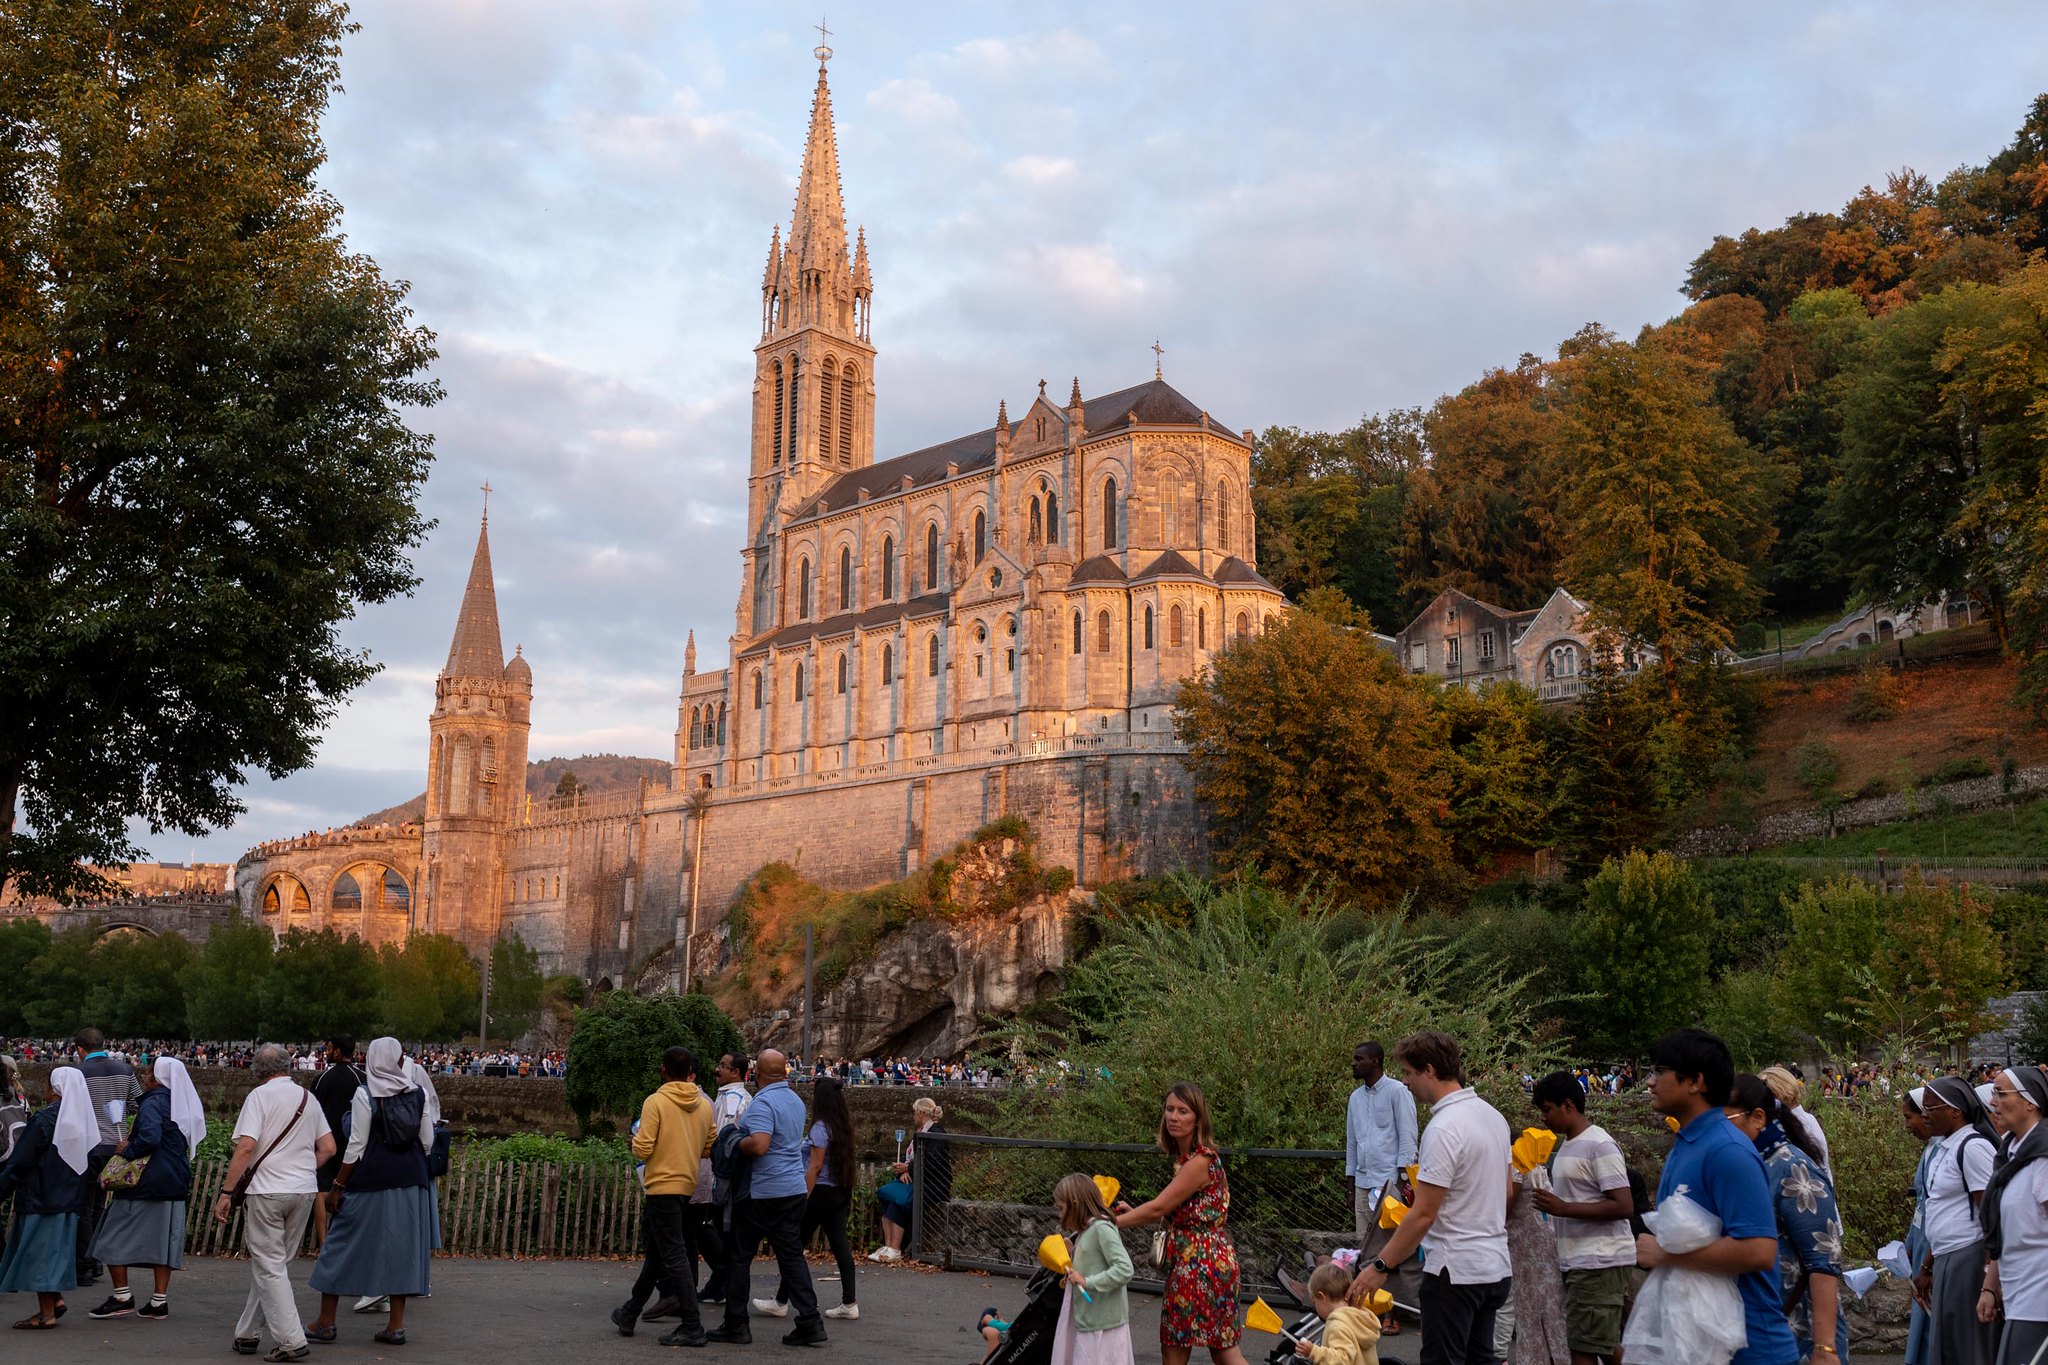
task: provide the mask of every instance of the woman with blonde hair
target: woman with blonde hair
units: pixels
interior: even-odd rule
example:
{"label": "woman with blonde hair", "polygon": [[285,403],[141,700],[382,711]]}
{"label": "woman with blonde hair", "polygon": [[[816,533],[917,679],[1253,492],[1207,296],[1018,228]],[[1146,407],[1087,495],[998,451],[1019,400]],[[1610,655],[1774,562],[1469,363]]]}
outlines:
{"label": "woman with blonde hair", "polygon": [[[885,1245],[869,1255],[871,1260],[879,1262],[901,1260],[919,1197],[915,1187],[922,1181],[921,1201],[926,1218],[940,1212],[951,1197],[952,1177],[949,1146],[942,1140],[916,1143],[893,1166],[897,1182],[910,1191],[910,1197],[894,1201],[881,1199],[881,1218]],[[916,1099],[911,1108],[917,1134],[946,1133],[939,1121],[944,1111],[937,1102],[927,1096]]]}
{"label": "woman with blonde hair", "polygon": [[1055,1335],[1053,1359],[1073,1365],[1132,1365],[1134,1357],[1130,1336],[1127,1288],[1135,1269],[1115,1222],[1093,1177],[1076,1172],[1060,1179],[1052,1196],[1060,1218],[1060,1230],[1071,1242],[1070,1264],[1066,1278],[1067,1292]]}
{"label": "woman with blonde hair", "polygon": [[1756,1073],[1792,1121],[1804,1129],[1818,1153],[1819,1163],[1831,1182],[1834,1178],[1827,1139],[1817,1119],[1803,1107],[1804,1083],[1786,1067],[1774,1065]]}
{"label": "woman with blonde hair", "polygon": [[1226,1228],[1230,1192],[1220,1155],[1215,1148],[1209,1110],[1200,1086],[1180,1081],[1169,1088],[1163,1103],[1156,1143],[1171,1158],[1176,1173],[1162,1193],[1136,1208],[1120,1201],[1113,1210],[1119,1229],[1164,1222],[1167,1228],[1166,1286],[1160,1316],[1162,1365],[1186,1365],[1196,1347],[1207,1347],[1216,1365],[1244,1365],[1236,1305],[1240,1274],[1234,1245]]}

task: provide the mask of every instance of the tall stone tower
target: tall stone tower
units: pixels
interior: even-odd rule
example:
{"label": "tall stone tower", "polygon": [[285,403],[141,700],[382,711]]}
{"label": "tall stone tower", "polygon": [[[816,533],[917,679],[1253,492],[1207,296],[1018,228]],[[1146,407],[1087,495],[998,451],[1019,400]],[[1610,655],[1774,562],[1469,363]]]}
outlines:
{"label": "tall stone tower", "polygon": [[485,949],[496,936],[504,897],[504,846],[511,827],[523,819],[532,693],[532,671],[523,656],[503,657],[485,514],[446,665],[436,681],[435,707],[429,721],[430,749],[422,858],[422,907],[415,921],[420,931],[452,935],[473,949]]}
{"label": "tall stone tower", "polygon": [[839,474],[874,463],[873,361],[876,353],[868,335],[872,280],[863,231],[849,245],[826,68],[831,49],[816,49],[820,63],[808,136],[789,236],[773,232],[762,287],[761,341],[757,344],[749,487],[749,529],[737,621],[737,637],[744,640],[780,624],[776,616],[778,558],[771,550],[783,518]]}

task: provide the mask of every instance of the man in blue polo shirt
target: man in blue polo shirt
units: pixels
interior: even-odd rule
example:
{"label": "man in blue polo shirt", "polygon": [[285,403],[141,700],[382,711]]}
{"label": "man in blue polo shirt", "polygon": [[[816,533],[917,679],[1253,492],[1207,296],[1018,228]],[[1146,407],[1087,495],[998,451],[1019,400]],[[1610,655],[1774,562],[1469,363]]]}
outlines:
{"label": "man in blue polo shirt", "polygon": [[782,1339],[788,1345],[817,1346],[825,1344],[826,1336],[811,1276],[801,1248],[802,1217],[808,1194],[805,1105],[788,1084],[785,1055],[771,1049],[761,1052],[755,1067],[759,1090],[738,1122],[741,1152],[751,1159],[745,1187],[734,1212],[734,1238],[729,1245],[724,1322],[706,1335],[713,1342],[744,1344],[751,1341],[748,1313],[751,1264],[764,1238],[769,1242],[795,1314],[795,1328]]}
{"label": "man in blue polo shirt", "polygon": [[1720,1038],[1695,1028],[1664,1034],[1649,1049],[1654,1070],[1649,1087],[1652,1106],[1681,1125],[1658,1184],[1659,1203],[1680,1192],[1722,1220],[1724,1236],[1704,1248],[1679,1255],[1667,1254],[1648,1233],[1637,1239],[1638,1264],[1650,1269],[1667,1264],[1736,1277],[1744,1308],[1747,1345],[1734,1354],[1731,1365],[1796,1365],[1800,1355],[1782,1305],[1778,1263],[1778,1229],[1767,1177],[1756,1148],[1724,1115],[1735,1075],[1731,1054]]}

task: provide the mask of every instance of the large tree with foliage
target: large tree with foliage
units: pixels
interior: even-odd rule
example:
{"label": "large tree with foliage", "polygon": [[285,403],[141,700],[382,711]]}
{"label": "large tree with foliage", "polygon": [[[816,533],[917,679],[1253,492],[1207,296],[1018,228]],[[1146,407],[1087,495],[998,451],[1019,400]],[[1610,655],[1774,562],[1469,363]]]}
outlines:
{"label": "large tree with foliage", "polygon": [[437,934],[413,934],[401,944],[386,944],[378,953],[381,988],[379,1015],[381,1028],[404,1041],[446,1041],[463,1036],[478,1019],[481,1006],[480,967],[455,938]]}
{"label": "large tree with foliage", "polygon": [[1284,887],[1327,882],[1367,902],[1384,902],[1416,884],[1449,860],[1442,722],[1424,685],[1406,675],[1372,637],[1368,621],[1333,590],[1319,589],[1274,629],[1220,650],[1209,669],[1181,684],[1174,717],[1177,734],[1190,748],[1185,760],[1222,843],[1220,862],[1231,869],[1257,865]]}
{"label": "large tree with foliage", "polygon": [[637,996],[627,990],[607,993],[578,1015],[566,1060],[565,1099],[586,1132],[601,1127],[604,1121],[636,1113],[641,1100],[661,1083],[660,1058],[670,1046],[690,1047],[706,1070],[724,1053],[740,1051],[745,1046],[736,1026],[709,997],[701,994]]}
{"label": "large tree with foliage", "polygon": [[490,1015],[492,1036],[516,1040],[533,1028],[540,1015],[545,980],[539,966],[538,954],[516,932],[497,939],[492,946],[490,956]]}
{"label": "large tree with foliage", "polygon": [[8,988],[0,991],[0,1037],[19,1036],[28,1031],[24,1010],[32,998],[33,963],[51,948],[52,935],[47,925],[39,919],[23,916],[10,916],[0,923],[0,981],[8,982]]}
{"label": "large tree with foliage", "polygon": [[325,1038],[338,1031],[361,1037],[367,1035],[378,1018],[380,976],[376,951],[356,936],[344,937],[332,929],[319,930],[291,929],[283,938],[261,991],[264,1037],[293,1041]]}
{"label": "large tree with foliage", "polygon": [[214,929],[184,976],[187,1022],[192,1037],[203,1039],[248,1040],[263,1036],[262,993],[274,963],[275,940],[269,928],[237,917]]}
{"label": "large tree with foliage", "polygon": [[1581,1039],[1635,1056],[1658,1034],[1691,1021],[1708,990],[1713,908],[1685,863],[1661,852],[1652,854],[1638,850],[1606,861],[1586,885],[1585,905],[1574,929],[1580,972],[1592,989],[1582,1003]]}
{"label": "large tree with foliage", "polygon": [[311,761],[321,726],[341,698],[375,671],[337,632],[357,607],[407,592],[414,582],[406,554],[425,529],[414,504],[429,464],[429,438],[404,426],[403,410],[433,402],[430,336],[409,324],[403,290],[343,241],[340,206],[320,184],[320,118],[338,81],[339,42],[350,29],[340,0],[188,5],[87,0],[14,0],[0,8],[0,411],[0,691],[9,707],[0,735],[0,885],[58,896],[106,888],[79,867],[132,859],[131,822],[199,834],[241,810],[231,790],[249,768],[281,776]]}

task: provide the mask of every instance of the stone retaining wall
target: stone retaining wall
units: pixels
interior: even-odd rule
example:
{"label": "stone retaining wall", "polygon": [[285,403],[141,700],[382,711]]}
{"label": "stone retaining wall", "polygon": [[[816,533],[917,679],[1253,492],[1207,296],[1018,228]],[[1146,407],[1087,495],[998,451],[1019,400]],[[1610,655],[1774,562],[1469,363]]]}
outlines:
{"label": "stone retaining wall", "polygon": [[1727,825],[1687,831],[1671,843],[1670,852],[1682,857],[1725,855],[1828,836],[1837,831],[1899,823],[1928,814],[1942,801],[1956,811],[1984,810],[2048,790],[2048,765],[2019,769],[2012,792],[2007,792],[2002,778],[1994,775],[1847,802],[1835,811],[1831,827],[1828,812],[1813,806],[1764,816],[1747,834]]}

